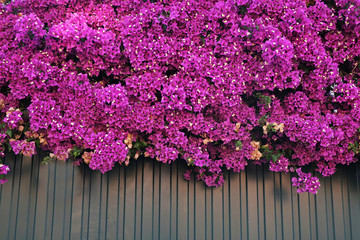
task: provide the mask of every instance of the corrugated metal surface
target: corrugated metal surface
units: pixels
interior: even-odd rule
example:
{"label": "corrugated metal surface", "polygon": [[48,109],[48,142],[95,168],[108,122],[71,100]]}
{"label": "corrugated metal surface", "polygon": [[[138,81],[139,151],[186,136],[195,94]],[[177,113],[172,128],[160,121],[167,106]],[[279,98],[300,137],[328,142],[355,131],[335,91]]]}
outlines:
{"label": "corrugated metal surface", "polygon": [[46,166],[40,166],[39,155],[33,158],[21,157],[8,156],[5,162],[11,166],[8,183],[0,187],[0,239],[167,239],[335,239],[360,239],[360,168],[358,164],[342,169],[331,178],[323,179],[320,192],[315,196],[307,194],[298,195],[295,189],[291,187],[290,175],[272,173],[259,166],[253,166],[238,174],[229,174],[223,188],[206,188],[202,182],[187,181],[183,179],[184,164],[176,162],[170,166],[149,160],[140,160],[128,167],[118,167],[108,174],[103,175],[91,171],[83,167],[73,167],[71,162],[54,162]]}

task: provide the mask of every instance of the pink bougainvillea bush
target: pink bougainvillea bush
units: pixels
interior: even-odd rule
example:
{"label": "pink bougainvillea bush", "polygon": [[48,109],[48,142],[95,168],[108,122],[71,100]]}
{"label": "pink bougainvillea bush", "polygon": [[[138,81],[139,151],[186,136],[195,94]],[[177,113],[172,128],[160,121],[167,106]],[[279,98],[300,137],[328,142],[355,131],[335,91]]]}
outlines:
{"label": "pink bougainvillea bush", "polygon": [[[72,160],[104,173],[112,169],[116,163],[127,165],[140,156],[151,157],[161,162],[186,161],[189,167],[184,177],[189,179],[192,173],[209,186],[220,186],[224,181],[223,172],[227,170],[238,172],[250,163],[264,164],[276,172],[291,172],[295,176],[292,180],[298,191],[316,193],[321,183],[313,174],[328,176],[334,174],[339,164],[346,165],[357,161],[359,156],[360,116],[360,0],[226,0],[157,0],[3,0],[0,9],[0,136],[2,154],[11,149],[17,154],[31,156],[41,149],[50,153],[46,159]],[[4,177],[10,169],[5,165],[0,165],[0,174]]]}

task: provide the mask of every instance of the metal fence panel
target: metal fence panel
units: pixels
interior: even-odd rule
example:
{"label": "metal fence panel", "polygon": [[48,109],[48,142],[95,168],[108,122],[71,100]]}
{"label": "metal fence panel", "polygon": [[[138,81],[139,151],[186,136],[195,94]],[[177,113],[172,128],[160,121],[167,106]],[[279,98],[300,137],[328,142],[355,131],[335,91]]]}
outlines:
{"label": "metal fence panel", "polygon": [[12,168],[8,176],[9,181],[0,187],[0,239],[146,239],[284,239],[360,239],[360,165],[356,164],[341,169],[331,178],[321,179],[322,187],[317,195],[305,194],[297,194],[296,189],[291,187],[291,175],[270,172],[261,166],[250,166],[242,173],[227,173],[224,186],[217,188],[208,188],[201,182],[183,180],[183,172],[186,167],[184,163],[176,162],[168,166],[149,159],[139,159],[127,167],[118,166],[112,171],[104,175],[91,171],[85,166],[73,166],[71,162],[54,161],[47,166],[40,165],[43,155],[39,154],[31,158],[8,154],[4,161]]}

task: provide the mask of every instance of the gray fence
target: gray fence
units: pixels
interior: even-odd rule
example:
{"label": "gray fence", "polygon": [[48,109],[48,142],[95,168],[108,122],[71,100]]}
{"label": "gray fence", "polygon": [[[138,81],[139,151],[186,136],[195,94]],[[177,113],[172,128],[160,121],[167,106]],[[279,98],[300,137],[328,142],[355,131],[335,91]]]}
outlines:
{"label": "gray fence", "polygon": [[272,173],[261,166],[249,166],[245,172],[227,174],[225,185],[220,188],[208,188],[201,182],[183,180],[183,173],[186,166],[180,162],[176,162],[171,165],[165,165],[149,159],[139,159],[127,167],[119,166],[109,173],[104,175],[94,172],[83,166],[73,166],[71,162],[53,162],[46,166],[41,166],[39,154],[32,158],[8,155],[4,161],[11,167],[8,182],[0,187],[0,239],[171,239],[340,239],[360,239],[360,165],[356,164],[339,170],[333,177],[321,180],[322,185],[319,193],[315,196],[308,194],[297,194],[296,189],[291,187],[291,174]]}

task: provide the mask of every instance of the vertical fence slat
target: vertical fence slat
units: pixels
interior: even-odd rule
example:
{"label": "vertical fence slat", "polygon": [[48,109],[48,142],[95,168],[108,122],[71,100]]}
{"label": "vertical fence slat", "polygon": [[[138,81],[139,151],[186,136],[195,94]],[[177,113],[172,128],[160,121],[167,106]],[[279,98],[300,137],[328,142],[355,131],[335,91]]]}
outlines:
{"label": "vertical fence slat", "polygon": [[258,197],[257,173],[257,169],[256,166],[249,166],[247,170],[246,178],[247,190],[247,197],[248,201],[247,203],[248,227],[249,239],[259,239],[259,235],[258,228],[259,224],[258,219],[258,215],[259,213],[257,197]]}
{"label": "vertical fence slat", "polygon": [[188,223],[189,225],[188,218],[189,209],[188,200],[189,193],[188,188],[188,181],[184,180],[183,175],[183,174],[185,167],[182,165],[178,164],[177,174],[178,190],[178,196],[177,200],[178,202],[178,217],[177,215],[178,233],[177,238],[178,240],[183,239],[187,239],[187,237],[189,232]]}
{"label": "vertical fence slat", "polygon": [[232,239],[241,239],[241,230],[239,224],[240,226],[241,220],[241,215],[240,211],[241,207],[240,188],[241,188],[240,183],[240,174],[238,173],[230,173],[229,181],[230,183],[230,188],[229,192],[230,196],[229,195],[230,200],[229,213],[230,211],[231,235]]}

